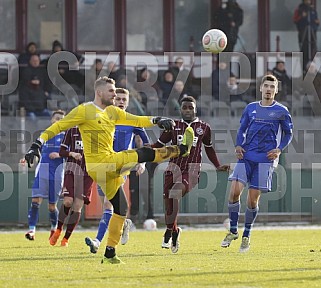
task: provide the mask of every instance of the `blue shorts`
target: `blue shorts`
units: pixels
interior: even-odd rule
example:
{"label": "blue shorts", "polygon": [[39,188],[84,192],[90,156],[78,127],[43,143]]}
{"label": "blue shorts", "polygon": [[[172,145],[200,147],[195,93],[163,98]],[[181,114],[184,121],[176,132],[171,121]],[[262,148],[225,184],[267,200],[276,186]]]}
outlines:
{"label": "blue shorts", "polygon": [[32,198],[38,198],[36,197],[44,198],[44,199],[48,198],[48,202],[51,204],[55,204],[57,202],[62,190],[63,184],[63,179],[49,180],[44,178],[36,177],[32,187]]}
{"label": "blue shorts", "polygon": [[263,192],[267,192],[271,191],[272,187],[272,177],[274,169],[273,162],[265,163],[254,162],[249,160],[242,159],[237,162],[235,167],[232,173],[229,177],[229,180],[232,181],[234,180],[242,183],[245,185],[249,184],[249,188],[257,189]]}

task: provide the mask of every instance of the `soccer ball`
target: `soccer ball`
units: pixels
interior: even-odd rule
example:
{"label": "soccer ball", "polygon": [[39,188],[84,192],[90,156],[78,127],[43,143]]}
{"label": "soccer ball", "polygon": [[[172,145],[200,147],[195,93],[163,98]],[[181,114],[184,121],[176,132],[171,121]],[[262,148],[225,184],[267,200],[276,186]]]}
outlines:
{"label": "soccer ball", "polygon": [[152,231],[157,230],[157,224],[155,220],[153,219],[149,219],[145,220],[143,224],[143,228],[148,231]]}
{"label": "soccer ball", "polygon": [[202,41],[203,48],[208,52],[213,52],[211,53],[217,54],[221,52],[226,48],[227,42],[227,38],[224,32],[218,29],[211,29],[206,32],[203,36]]}

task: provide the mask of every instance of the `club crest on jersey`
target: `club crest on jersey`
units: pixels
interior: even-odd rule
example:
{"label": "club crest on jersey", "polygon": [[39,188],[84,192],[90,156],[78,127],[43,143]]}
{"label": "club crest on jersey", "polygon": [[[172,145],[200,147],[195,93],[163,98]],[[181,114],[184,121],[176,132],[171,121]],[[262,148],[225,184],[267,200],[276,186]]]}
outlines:
{"label": "club crest on jersey", "polygon": [[79,150],[83,150],[83,142],[80,140],[76,140],[75,143],[75,149]]}
{"label": "club crest on jersey", "polygon": [[196,132],[195,130],[196,134],[201,135],[203,135],[204,131],[201,127],[196,128]]}

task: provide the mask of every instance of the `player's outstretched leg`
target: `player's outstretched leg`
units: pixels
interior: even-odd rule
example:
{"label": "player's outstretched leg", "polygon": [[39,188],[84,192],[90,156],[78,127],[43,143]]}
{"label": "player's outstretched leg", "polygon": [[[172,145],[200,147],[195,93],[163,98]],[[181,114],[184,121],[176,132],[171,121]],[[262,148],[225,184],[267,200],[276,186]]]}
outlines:
{"label": "player's outstretched leg", "polygon": [[[151,162],[161,162],[170,158],[173,158],[181,156],[182,157],[186,157],[189,155],[194,139],[194,132],[192,128],[193,127],[189,127],[185,130],[182,143],[178,146],[172,145],[174,146],[167,146],[160,148],[154,148],[155,153],[155,157],[153,161]],[[138,161],[141,162],[143,161]]]}
{"label": "player's outstretched leg", "polygon": [[133,160],[132,162],[136,162],[140,163],[147,162],[153,162],[155,163],[162,162],[171,158],[181,157],[179,156],[185,157],[189,155],[194,139],[194,132],[192,128],[188,127],[185,131],[183,138],[182,145],[176,145],[166,146],[159,148],[142,147],[134,150],[138,155],[138,159]]}

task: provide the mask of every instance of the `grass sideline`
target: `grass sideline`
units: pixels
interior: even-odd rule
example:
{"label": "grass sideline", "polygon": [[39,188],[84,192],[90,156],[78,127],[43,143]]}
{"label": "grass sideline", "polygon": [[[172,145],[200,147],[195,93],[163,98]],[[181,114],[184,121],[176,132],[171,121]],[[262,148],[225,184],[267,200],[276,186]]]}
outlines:
{"label": "grass sideline", "polygon": [[256,230],[252,231],[251,247],[250,252],[243,254],[239,253],[240,238],[232,243],[231,247],[224,249],[220,247],[220,242],[224,237],[225,231],[186,230],[182,233],[180,250],[176,255],[167,250],[160,248],[163,231],[159,230],[154,232],[136,231],[131,233],[129,242],[124,246],[119,246],[118,255],[127,264],[121,265],[100,264],[104,250],[104,244],[97,254],[90,254],[88,248],[84,242],[84,237],[96,235],[94,231],[85,232],[77,231],[71,237],[69,247],[50,247],[48,240],[49,232],[37,232],[35,241],[24,240],[24,233],[0,233],[0,287],[156,287],[321,287],[321,231],[304,229],[280,230],[275,229],[271,230]]}

